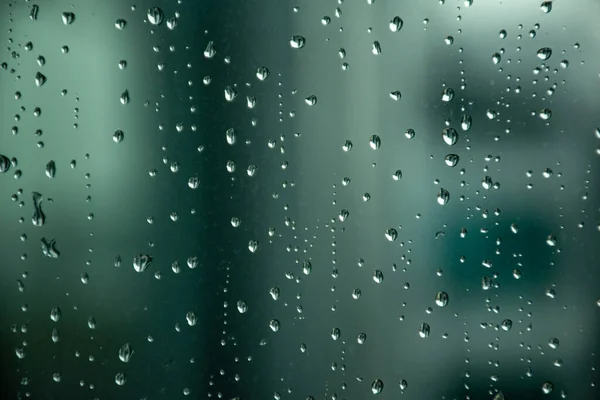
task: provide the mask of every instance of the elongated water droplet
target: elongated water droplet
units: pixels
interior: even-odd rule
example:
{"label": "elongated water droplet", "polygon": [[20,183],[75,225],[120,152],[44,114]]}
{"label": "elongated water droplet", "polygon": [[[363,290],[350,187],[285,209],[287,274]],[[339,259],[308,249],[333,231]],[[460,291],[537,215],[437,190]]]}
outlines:
{"label": "elongated water droplet", "polygon": [[34,212],[32,218],[32,224],[37,227],[43,226],[46,220],[46,217],[42,209],[42,204],[43,196],[37,192],[33,192],[32,196],[33,200]]}
{"label": "elongated water droplet", "polygon": [[441,291],[437,293],[435,299],[435,303],[440,307],[444,307],[448,304],[449,298],[448,294],[445,292]]}
{"label": "elongated water droplet", "polygon": [[60,252],[56,249],[56,243],[55,239],[47,239],[43,237],[42,239],[41,237],[41,244],[42,252],[46,257],[53,258],[57,258],[60,256]]}
{"label": "elongated water droplet", "polygon": [[370,137],[369,144],[371,148],[371,149],[375,150],[379,149],[381,145],[381,141],[380,137],[376,135],[373,135]]}
{"label": "elongated water droplet", "polygon": [[45,174],[46,174],[48,178],[54,178],[56,174],[56,165],[54,161],[52,160],[46,164],[45,170]]}
{"label": "elongated water droplet", "polygon": [[113,140],[115,143],[119,143],[123,141],[124,139],[124,134],[122,130],[116,130],[113,135]]}
{"label": "elongated water droplet", "polygon": [[380,43],[378,41],[374,41],[372,47],[372,52],[374,55],[378,55],[381,54],[382,51]]}
{"label": "elongated water droplet", "polygon": [[397,239],[398,235],[397,230],[393,228],[390,228],[385,231],[385,236],[388,240],[389,241],[394,241]]}
{"label": "elongated water droplet", "polygon": [[46,83],[47,79],[45,75],[40,72],[36,72],[35,78],[35,82],[36,86],[40,87],[44,85]]}
{"label": "elongated water droplet", "polygon": [[39,7],[37,4],[33,4],[30,13],[30,19],[34,21],[37,20],[39,11]]}
{"label": "elongated water droplet", "polygon": [[131,347],[130,343],[126,343],[119,348],[118,356],[121,362],[127,363],[129,362],[134,352]]}
{"label": "elongated water droplet", "polygon": [[420,337],[422,338],[426,338],[429,337],[430,333],[430,328],[429,324],[425,323],[422,323],[420,327],[418,332]]}
{"label": "elongated water droplet", "polygon": [[438,204],[443,205],[447,204],[450,198],[450,194],[449,193],[446,189],[442,188],[441,188],[439,192],[438,191],[437,200]]}
{"label": "elongated water droplet", "polygon": [[213,41],[209,41],[203,53],[205,58],[209,58],[208,59],[212,58],[216,55],[216,51],[215,46]]}
{"label": "elongated water droplet", "polygon": [[4,155],[1,155],[0,153],[0,173],[4,173],[6,172],[10,169],[11,165],[10,159]]}
{"label": "elongated water droplet", "polygon": [[470,130],[472,123],[472,118],[470,115],[466,115],[466,114],[462,116],[461,121],[461,128],[463,131],[467,131]]}
{"label": "elongated water droplet", "polygon": [[552,1],[545,1],[541,3],[540,9],[545,13],[550,13],[552,10]]}
{"label": "elongated water droplet", "polygon": [[54,322],[58,322],[60,319],[62,314],[60,309],[59,307],[55,307],[51,309],[50,315],[50,319]]}
{"label": "elongated water droplet", "polygon": [[373,394],[377,395],[381,393],[382,392],[384,388],[384,384],[382,380],[378,379],[374,380],[371,386],[371,390]]}
{"label": "elongated water droplet", "polygon": [[445,88],[442,93],[442,101],[445,102],[450,102],[454,97],[454,90],[450,88]]}
{"label": "elongated water droplet", "polygon": [[269,69],[266,67],[259,67],[257,70],[256,75],[259,80],[263,81],[267,79],[269,77],[270,73]]}
{"label": "elongated water droplet", "polygon": [[127,90],[125,90],[120,96],[120,100],[121,104],[125,105],[129,103],[130,99],[129,91]]}

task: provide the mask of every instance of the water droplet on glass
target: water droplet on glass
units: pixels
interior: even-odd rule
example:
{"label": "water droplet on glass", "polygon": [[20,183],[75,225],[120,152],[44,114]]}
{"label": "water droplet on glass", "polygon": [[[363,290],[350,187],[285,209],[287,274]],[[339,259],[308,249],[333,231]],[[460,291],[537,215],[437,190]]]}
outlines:
{"label": "water droplet on glass", "polygon": [[175,17],[171,17],[166,20],[166,25],[169,30],[173,30],[176,28],[178,21],[179,20]]}
{"label": "water droplet on glass", "polygon": [[550,48],[546,47],[539,49],[537,53],[537,57],[542,60],[547,60],[550,58],[552,54],[552,50]]}
{"label": "water droplet on glass", "polygon": [[187,312],[185,317],[187,322],[189,326],[195,326],[197,323],[197,318],[196,314],[192,311],[188,311],[190,312]]}
{"label": "water droplet on glass", "polygon": [[115,21],[115,27],[120,30],[124,29],[126,25],[127,24],[125,20],[120,18]]}
{"label": "water droplet on glass", "polygon": [[60,309],[61,308],[55,307],[51,309],[50,315],[50,319],[54,322],[58,322],[60,319],[62,314]]}
{"label": "water droplet on glass", "polygon": [[234,100],[237,96],[238,93],[237,92],[232,86],[226,86],[224,93],[226,101],[230,102]]}
{"label": "water droplet on glass", "polygon": [[120,100],[121,104],[125,105],[129,103],[130,99],[129,91],[127,90],[125,90],[120,96]]}
{"label": "water droplet on glass", "polygon": [[398,236],[397,230],[393,228],[392,228],[385,230],[385,236],[387,240],[391,242],[396,240]]}
{"label": "water droplet on glass", "polygon": [[290,46],[295,49],[299,49],[304,47],[306,42],[306,40],[303,36],[297,35],[293,35],[290,40]]}
{"label": "water droplet on glass", "polygon": [[372,47],[372,52],[374,55],[378,55],[381,54],[382,51],[380,43],[378,41],[374,41]]}
{"label": "water droplet on glass", "polygon": [[415,136],[415,132],[414,130],[409,128],[405,132],[405,137],[408,139],[413,139]]}
{"label": "water droplet on glass", "polygon": [[454,97],[454,90],[450,88],[445,88],[442,93],[442,101],[445,102],[450,102]]}
{"label": "water droplet on glass", "polygon": [[203,53],[205,58],[207,58],[209,59],[215,56],[216,55],[216,51],[215,46],[213,41],[209,41]]}
{"label": "water droplet on glass", "polygon": [[500,29],[499,36],[502,40],[503,39],[507,37],[507,31],[503,29],[501,31]]}
{"label": "water droplet on glass", "polygon": [[54,161],[52,160],[46,164],[45,171],[45,173],[48,178],[54,178],[56,174],[56,165]]}
{"label": "water droplet on glass", "polygon": [[312,106],[316,104],[318,99],[317,98],[315,95],[311,95],[305,98],[305,103],[310,106]]}
{"label": "water droplet on glass", "polygon": [[383,272],[380,270],[375,270],[373,274],[373,279],[375,283],[382,283],[384,279]]}
{"label": "water droplet on glass", "polygon": [[126,382],[126,378],[124,373],[120,372],[115,375],[115,383],[119,386],[123,386]]}
{"label": "water droplet on glass", "polygon": [[256,240],[250,240],[248,243],[248,248],[251,253],[255,253],[258,250],[259,246],[259,242]]}
{"label": "water droplet on glass", "polygon": [[62,15],[62,21],[64,25],[68,25],[72,24],[75,20],[75,14],[71,12],[63,12]]}
{"label": "water droplet on glass", "polygon": [[35,82],[36,86],[40,87],[44,85],[46,83],[47,79],[45,75],[40,72],[36,72],[35,77]]}
{"label": "water droplet on glass", "polygon": [[152,7],[147,10],[147,18],[149,23],[153,25],[160,25],[162,22],[164,18],[164,14],[161,8],[154,6],[156,7]]}
{"label": "water droplet on glass", "polygon": [[198,176],[193,176],[188,179],[188,186],[192,189],[197,189],[199,185],[199,180]]}
{"label": "water droplet on glass", "polygon": [[501,325],[501,329],[505,331],[510,331],[512,327],[513,322],[509,319],[506,319],[502,321]]}
{"label": "water droplet on glass", "polygon": [[8,171],[10,169],[11,165],[10,159],[9,158],[5,156],[0,154],[0,173],[4,173]]}
{"label": "water droplet on glass", "polygon": [[546,108],[543,109],[539,111],[539,117],[543,120],[549,120],[552,116],[552,112],[550,109]]}
{"label": "water droplet on glass", "polygon": [[383,391],[384,387],[383,381],[379,379],[375,379],[377,380],[374,380],[371,386],[371,390],[373,394],[377,395],[381,393]]}
{"label": "water droplet on glass", "polygon": [[402,380],[399,382],[399,386],[401,390],[406,390],[408,385],[406,380]]}
{"label": "water droplet on glass", "polygon": [[346,140],[342,147],[343,151],[347,152],[351,150],[353,146],[353,144],[350,140]]}
{"label": "water droplet on glass", "polygon": [[389,26],[390,31],[394,32],[398,32],[403,26],[403,20],[398,16],[396,16],[390,21]]}
{"label": "water droplet on glass", "polygon": [[447,145],[452,146],[456,144],[459,138],[458,132],[453,128],[449,127],[450,128],[444,128],[442,132],[442,136],[444,141]]}
{"label": "water droplet on glass", "polygon": [[447,204],[450,198],[450,194],[449,193],[446,189],[442,188],[438,191],[437,200],[438,204],[443,205]]}
{"label": "water droplet on glass", "polygon": [[47,239],[45,237],[41,238],[41,244],[42,252],[46,257],[53,258],[57,258],[60,256],[60,252],[58,251],[56,247],[56,243],[55,239]]}
{"label": "water droplet on glass", "polygon": [[379,149],[381,145],[381,141],[380,137],[376,135],[372,135],[370,138],[369,143],[370,147],[374,150],[375,150]]}
{"label": "water droplet on glass", "polygon": [[248,308],[247,303],[244,301],[241,300],[237,302],[237,308],[239,313],[243,314],[247,312]]}
{"label": "water droplet on glass", "polygon": [[495,65],[496,64],[500,63],[501,59],[501,55],[498,53],[494,53],[492,56],[492,61]]}
{"label": "water droplet on glass", "polygon": [[33,192],[32,196],[33,200],[34,212],[32,218],[32,224],[37,227],[40,227],[44,225],[46,218],[44,213],[42,209],[42,204],[43,196],[37,192]]}
{"label": "water droplet on glass", "polygon": [[553,384],[549,382],[546,382],[542,384],[542,390],[544,394],[549,394],[552,392],[553,388]]}
{"label": "water droplet on glass", "polygon": [[280,322],[276,319],[272,319],[269,323],[269,325],[270,329],[274,332],[278,332],[280,329]]}
{"label": "water droplet on glass", "polygon": [[119,360],[125,363],[129,362],[133,354],[133,351],[129,343],[126,343],[119,349],[118,353]]}
{"label": "water droplet on glass", "polygon": [[435,297],[435,301],[436,305],[440,307],[444,307],[448,304],[449,298],[448,294],[445,292],[441,291],[437,293]]}
{"label": "water droplet on glass", "polygon": [[133,258],[133,267],[136,272],[140,273],[145,271],[153,261],[153,257],[150,256],[146,254],[139,254]]}
{"label": "water droplet on glass", "polygon": [[552,1],[545,1],[541,4],[540,8],[544,13],[548,13],[551,12],[552,8]]}
{"label": "water droplet on glass", "polygon": [[402,172],[401,170],[397,170],[393,173],[392,177],[394,180],[399,181],[402,177]]}
{"label": "water droplet on glass", "polygon": [[115,143],[119,143],[123,141],[124,137],[124,134],[122,130],[116,130],[113,134],[112,138]]}
{"label": "water droplet on glass", "polygon": [[459,160],[459,156],[455,154],[450,154],[446,155],[444,160],[447,166],[452,167],[456,166],[458,164]]}
{"label": "water droplet on glass", "polygon": [[427,338],[430,334],[430,328],[429,324],[425,323],[422,323],[418,331],[420,337],[423,338]]}
{"label": "water droplet on glass", "polygon": [[401,92],[399,91],[392,91],[394,92],[390,92],[390,98],[394,100],[395,101],[399,101],[401,98]]}
{"label": "water droplet on glass", "polygon": [[259,67],[257,70],[256,75],[259,80],[263,81],[267,79],[269,77],[270,73],[269,69],[266,67]]}
{"label": "water droplet on glass", "polygon": [[553,349],[557,349],[559,346],[559,340],[557,338],[553,338],[549,340],[548,346]]}

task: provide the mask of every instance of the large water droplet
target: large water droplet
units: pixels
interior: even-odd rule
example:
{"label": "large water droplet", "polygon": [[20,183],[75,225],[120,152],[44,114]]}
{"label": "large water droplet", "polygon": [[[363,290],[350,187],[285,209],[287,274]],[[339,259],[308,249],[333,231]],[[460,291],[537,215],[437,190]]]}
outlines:
{"label": "large water droplet", "polygon": [[540,8],[544,13],[548,13],[551,12],[552,8],[552,1],[545,1],[541,4]]}
{"label": "large water droplet", "polygon": [[422,323],[418,331],[419,335],[421,338],[425,338],[429,337],[430,333],[430,328],[429,324],[426,323]]}
{"label": "large water droplet", "polygon": [[376,150],[380,148],[381,144],[381,140],[379,136],[377,135],[372,135],[370,138],[369,143],[370,147],[374,150]]}
{"label": "large water droplet", "polygon": [[442,132],[442,136],[444,141],[447,145],[452,146],[456,144],[459,138],[458,132],[453,128],[449,127],[450,128],[444,128]]}
{"label": "large water droplet", "polygon": [[450,198],[450,194],[449,193],[446,189],[442,188],[440,188],[440,189],[437,196],[437,200],[438,204],[443,205],[447,204]]}
{"label": "large water droplet", "polygon": [[71,12],[63,12],[62,15],[62,21],[64,25],[68,25],[72,24],[75,20],[75,14]]}
{"label": "large water droplet", "polygon": [[44,85],[46,83],[47,79],[45,75],[40,72],[36,72],[35,78],[35,82],[36,86],[40,87]]}
{"label": "large water droplet", "polygon": [[448,304],[449,298],[448,294],[446,292],[442,291],[441,291],[437,293],[435,297],[435,303],[440,307],[444,307]]}
{"label": "large water droplet", "polygon": [[537,57],[542,60],[547,60],[550,58],[552,54],[552,50],[550,48],[546,47],[539,49],[537,53]]}
{"label": "large water droplet", "polygon": [[290,40],[290,46],[295,49],[299,49],[304,47],[306,42],[306,40],[303,36],[297,35],[293,35]]}
{"label": "large water droplet", "polygon": [[382,380],[378,379],[374,380],[371,386],[371,390],[373,394],[377,395],[381,393],[382,392],[384,388],[384,384]]}
{"label": "large water droplet", "polygon": [[52,160],[46,164],[45,170],[45,174],[46,174],[48,178],[54,178],[56,174],[56,165],[54,161]]}
{"label": "large water droplet", "polygon": [[403,26],[403,21],[399,16],[395,16],[390,22],[389,25],[389,29],[393,32],[398,32]]}
{"label": "large water droplet", "polygon": [[32,196],[33,200],[34,212],[32,218],[32,224],[37,227],[43,226],[46,220],[46,217],[42,209],[42,204],[43,196],[37,192],[33,192]]}
{"label": "large water droplet", "polygon": [[133,266],[135,271],[139,273],[144,272],[149,266],[152,262],[154,258],[149,255],[145,254],[140,254],[136,256],[135,256],[133,260]]}
{"label": "large water droplet", "polygon": [[162,22],[164,18],[164,14],[161,8],[157,7],[152,7],[148,9],[147,14],[147,18],[150,24],[155,25],[160,25]]}
{"label": "large water droplet", "polygon": [[118,356],[121,362],[128,363],[134,353],[129,343],[126,343],[119,349]]}
{"label": "large water droplet", "polygon": [[205,58],[207,58],[209,59],[215,56],[216,55],[216,51],[215,46],[213,41],[209,41],[203,53]]}
{"label": "large water droplet", "polygon": [[450,102],[454,97],[454,90],[450,88],[445,88],[442,93],[442,101],[445,102]]}

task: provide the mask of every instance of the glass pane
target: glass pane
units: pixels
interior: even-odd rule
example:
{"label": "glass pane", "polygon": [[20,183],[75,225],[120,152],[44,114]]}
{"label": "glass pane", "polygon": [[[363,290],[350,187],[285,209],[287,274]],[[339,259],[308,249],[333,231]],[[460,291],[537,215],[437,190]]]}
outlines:
{"label": "glass pane", "polygon": [[1,1],[3,51],[1,58],[0,221],[2,225],[1,312],[2,399],[366,399],[479,399],[598,398],[596,370],[600,303],[597,242],[600,234],[599,195],[596,185],[600,143],[600,123],[597,117],[600,43],[597,26],[600,4],[596,1],[519,1],[253,0],[124,2],[120,1]]}

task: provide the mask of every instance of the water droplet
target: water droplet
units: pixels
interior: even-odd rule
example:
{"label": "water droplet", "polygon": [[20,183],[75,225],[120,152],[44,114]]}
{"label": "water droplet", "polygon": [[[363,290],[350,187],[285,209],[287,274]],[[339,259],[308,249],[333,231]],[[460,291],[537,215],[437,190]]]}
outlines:
{"label": "water droplet", "polygon": [[248,243],[248,248],[251,253],[255,253],[258,250],[259,246],[259,242],[256,240],[250,240]]}
{"label": "water droplet", "polygon": [[549,382],[544,382],[542,386],[542,390],[544,394],[550,394],[553,390],[553,384]]}
{"label": "water droplet", "polygon": [[311,95],[305,98],[305,103],[310,106],[312,106],[316,104],[318,99],[317,98],[315,95]]}
{"label": "water droplet", "polygon": [[49,240],[44,237],[42,238],[41,239],[41,244],[42,252],[46,257],[53,258],[57,258],[60,256],[60,252],[56,249],[56,243],[55,239],[51,239]]}
{"label": "water droplet", "polygon": [[120,30],[121,30],[125,28],[127,23],[126,22],[125,20],[120,18],[115,21],[115,27]]}
{"label": "water droplet", "polygon": [[298,35],[293,35],[290,40],[290,46],[295,49],[299,49],[304,47],[306,43],[306,39],[302,36]]}
{"label": "water droplet", "polygon": [[259,168],[255,165],[249,165],[246,171],[248,176],[251,177],[255,176],[256,173],[258,169]]}
{"label": "water droplet", "polygon": [[399,386],[401,390],[406,390],[408,385],[406,380],[402,380],[399,382]]}
{"label": "water droplet", "polygon": [[124,138],[124,134],[122,130],[116,130],[113,135],[112,137],[114,142],[117,143],[118,143],[122,142]]}
{"label": "water droplet", "polygon": [[387,239],[387,240],[391,242],[396,240],[398,236],[397,230],[393,228],[392,228],[385,230],[385,236]]}
{"label": "water droplet", "polygon": [[390,92],[390,97],[395,101],[399,101],[401,98],[401,92],[399,91],[392,91],[394,92]]}
{"label": "water droplet", "polygon": [[52,307],[50,314],[50,318],[53,322],[57,322],[60,320],[62,313],[59,307],[54,307],[53,309]]}
{"label": "water droplet", "polygon": [[189,326],[195,326],[197,323],[197,318],[196,314],[192,311],[190,311],[186,313],[185,317],[187,322]]}
{"label": "water droplet", "polygon": [[420,337],[423,338],[427,338],[430,334],[430,328],[429,324],[425,323],[422,323],[418,331]]}
{"label": "water droplet", "polygon": [[237,96],[238,93],[237,92],[232,86],[226,86],[224,93],[226,101],[230,102],[234,100]]}
{"label": "water droplet", "polygon": [[125,105],[129,103],[130,101],[130,97],[129,92],[130,91],[126,90],[120,95],[120,100],[121,104]]}
{"label": "water droplet", "polygon": [[499,36],[502,40],[503,39],[507,37],[507,31],[503,29],[501,31],[500,29]]}
{"label": "water droplet", "polygon": [[188,179],[188,186],[192,189],[197,189],[199,185],[199,180],[198,176],[193,176]]}
{"label": "water droplet", "polygon": [[370,147],[374,150],[375,150],[379,149],[381,145],[381,141],[380,137],[376,135],[372,135],[370,138],[369,143]]}
{"label": "water droplet", "polygon": [[448,294],[446,292],[442,291],[441,291],[437,293],[435,297],[435,302],[437,306],[442,307],[446,307],[447,303],[448,305],[449,298]]}
{"label": "water droplet", "polygon": [[381,270],[375,270],[373,274],[373,278],[374,282],[379,284],[383,282],[384,278],[383,273]]}
{"label": "water droplet", "polygon": [[378,379],[374,380],[371,386],[371,390],[373,394],[377,395],[381,393],[382,392],[384,388],[384,384],[382,380]]}
{"label": "water droplet", "polygon": [[350,140],[346,140],[342,147],[343,151],[347,152],[351,150],[353,146],[353,144]]}
{"label": "water droplet", "polygon": [[203,53],[205,58],[209,58],[208,59],[212,58],[216,55],[216,51],[215,46],[213,41],[209,41]]}
{"label": "water droplet", "polygon": [[9,158],[4,155],[1,155],[0,153],[0,173],[4,173],[8,171],[10,169],[11,165]]}
{"label": "water droplet", "polygon": [[344,222],[349,216],[349,211],[346,209],[342,209],[339,214],[338,217],[341,222]]}
{"label": "water droplet", "polygon": [[539,111],[539,117],[543,120],[549,120],[552,116],[552,112],[550,109],[546,108],[543,109]]}
{"label": "water droplet", "polygon": [[166,20],[166,25],[169,30],[173,30],[176,28],[178,21],[179,20],[175,17],[171,17]]}
{"label": "water droplet", "polygon": [[381,54],[382,51],[380,43],[378,41],[374,41],[372,47],[372,52],[374,55],[378,55]]}
{"label": "water droplet", "polygon": [[237,302],[237,308],[239,313],[243,314],[247,312],[248,308],[247,303],[244,301],[241,300]]}
{"label": "water droplet", "polygon": [[537,57],[542,60],[547,60],[550,58],[552,54],[552,50],[550,48],[546,47],[539,49],[537,53]]}
{"label": "water droplet", "polygon": [[401,179],[402,177],[402,172],[401,170],[397,170],[393,173],[392,178],[397,181]]}
{"label": "water droplet", "polygon": [[547,245],[552,247],[556,246],[557,242],[557,237],[554,235],[549,235],[546,240]]}
{"label": "water droplet", "polygon": [[36,72],[35,77],[35,82],[36,86],[40,87],[44,85],[46,83],[47,79],[45,75],[40,72]]}
{"label": "water droplet", "polygon": [[549,340],[548,346],[553,349],[557,349],[558,348],[560,343],[558,339],[557,338],[553,338]]}
{"label": "water droplet", "polygon": [[454,41],[454,38],[451,36],[447,36],[444,40],[445,44],[448,45],[452,45]]}
{"label": "water droplet", "polygon": [[444,128],[442,132],[442,136],[444,141],[447,145],[452,146],[456,144],[459,138],[458,132],[453,128],[449,127],[450,128]]}
{"label": "water droplet", "polygon": [[540,8],[544,13],[548,13],[551,12],[552,8],[552,1],[545,1],[541,4]]}
{"label": "water droplet", "polygon": [[450,195],[448,191],[443,188],[440,188],[440,189],[437,196],[437,200],[438,204],[443,205],[447,204],[450,198]]}
{"label": "water droplet", "polygon": [[463,115],[461,119],[461,127],[463,131],[467,131],[470,130],[472,123],[472,117],[469,115]]}
{"label": "water droplet", "polygon": [[145,254],[139,254],[133,258],[133,267],[136,272],[140,273],[145,271],[149,266],[152,262],[154,258],[149,255]]}
{"label": "water droplet", "polygon": [[119,386],[123,386],[126,382],[126,377],[124,373],[120,372],[115,375],[115,383]]}
{"label": "water droplet", "polygon": [[271,296],[273,300],[278,300],[280,295],[280,290],[278,287],[274,287],[270,289],[269,293]]}
{"label": "water droplet", "polygon": [[494,53],[492,56],[492,61],[494,64],[498,64],[501,60],[501,55],[498,53]]}
{"label": "water droplet", "polygon": [[357,337],[357,343],[362,345],[363,344],[365,343],[367,339],[367,335],[364,333],[359,333]]}
{"label": "water droplet", "polygon": [[407,129],[405,132],[405,137],[408,139],[413,139],[415,136],[415,131],[412,129]]}
{"label": "water droplet", "polygon": [[156,7],[152,7],[147,10],[147,18],[149,23],[156,26],[156,25],[160,25],[163,21],[164,17],[164,14],[161,8],[154,6]]}
{"label": "water droplet", "polygon": [[451,167],[455,167],[458,164],[459,160],[459,156],[455,154],[447,154],[444,160],[447,166]]}
{"label": "water droplet", "polygon": [[42,204],[43,196],[37,192],[33,192],[32,196],[33,200],[34,212],[32,218],[32,224],[37,227],[43,226],[46,220],[45,214],[42,209]]}
{"label": "water droplet", "polygon": [[119,360],[125,363],[128,363],[131,358],[133,354],[133,351],[129,343],[126,343],[119,349],[118,354]]}
{"label": "water droplet", "polygon": [[390,21],[389,26],[390,31],[394,32],[398,32],[403,26],[403,20],[398,16],[396,16]]}
{"label": "water droplet", "polygon": [[445,88],[442,93],[442,101],[445,102],[450,102],[454,97],[454,90],[450,88]]}
{"label": "water droplet", "polygon": [[270,329],[274,332],[278,332],[280,329],[280,322],[276,319],[272,319],[269,323],[269,325]]}
{"label": "water droplet", "polygon": [[75,14],[71,12],[63,12],[62,15],[62,21],[64,25],[68,25],[72,24],[75,20]]}
{"label": "water droplet", "polygon": [[259,67],[257,70],[256,75],[259,80],[262,81],[266,80],[269,76],[270,74],[270,70],[266,67]]}
{"label": "water droplet", "polygon": [[39,11],[39,7],[37,4],[33,4],[30,13],[30,19],[34,21],[37,20]]}
{"label": "water droplet", "polygon": [[45,173],[48,178],[54,178],[56,174],[56,165],[54,161],[52,160],[50,160],[46,165],[45,169]]}

